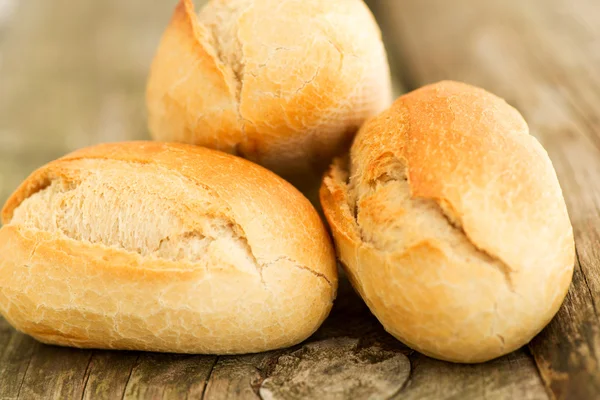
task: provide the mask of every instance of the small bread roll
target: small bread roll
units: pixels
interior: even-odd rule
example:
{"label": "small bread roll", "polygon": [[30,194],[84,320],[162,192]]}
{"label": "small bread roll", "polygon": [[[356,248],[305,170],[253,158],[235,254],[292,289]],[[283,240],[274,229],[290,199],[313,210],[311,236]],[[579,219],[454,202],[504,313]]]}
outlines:
{"label": "small bread roll", "polygon": [[326,230],[309,202],[289,184],[269,171],[237,157],[195,146],[138,142],[101,145],[75,152],[37,170],[13,194],[1,212],[4,225],[0,231],[0,311],[15,328],[45,343],[77,347],[219,354],[256,352],[288,346],[300,342],[316,330],[329,313],[337,288],[335,257]]}
{"label": "small bread roll", "polygon": [[354,286],[386,329],[405,344],[429,356],[455,362],[483,362],[510,352],[525,344],[547,324],[557,311],[568,290],[574,264],[574,243],[572,229],[556,174],[545,150],[528,132],[528,127],[520,114],[501,99],[481,89],[455,82],[441,82],[415,91],[399,98],[390,109],[368,122],[360,131],[352,147],[349,161],[337,160],[325,178],[321,190],[321,201],[334,235],[340,257]]}
{"label": "small bread roll", "polygon": [[159,46],[152,66],[147,89],[147,104],[151,134],[155,140],[181,142],[205,146],[241,156],[286,176],[326,169],[333,156],[347,148],[353,136],[364,121],[389,106],[391,102],[391,89],[389,68],[379,29],[372,15],[362,0],[212,0],[196,15],[192,0],[181,0]]}

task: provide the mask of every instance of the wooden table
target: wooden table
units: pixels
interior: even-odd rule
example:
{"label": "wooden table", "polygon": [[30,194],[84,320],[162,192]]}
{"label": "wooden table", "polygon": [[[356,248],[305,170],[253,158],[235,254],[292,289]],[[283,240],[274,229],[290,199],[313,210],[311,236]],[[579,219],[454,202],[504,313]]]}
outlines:
{"label": "wooden table", "polygon": [[[0,322],[0,398],[207,398],[321,398],[323,388],[330,387],[349,398],[414,399],[430,398],[477,399],[600,399],[600,153],[600,3],[596,0],[381,0],[370,2],[382,25],[398,87],[406,91],[440,79],[456,79],[479,85],[502,96],[521,111],[552,158],[566,198],[575,231],[578,256],[572,287],[556,319],[527,347],[492,362],[478,365],[459,365],[436,361],[412,351],[385,333],[344,280],[331,316],[317,333],[305,343],[290,349],[236,357],[199,356],[69,349],[43,345]],[[143,94],[148,66],[160,35],[170,17],[175,1],[113,0],[0,0],[0,202],[36,167],[74,149],[99,142],[146,138]]]}

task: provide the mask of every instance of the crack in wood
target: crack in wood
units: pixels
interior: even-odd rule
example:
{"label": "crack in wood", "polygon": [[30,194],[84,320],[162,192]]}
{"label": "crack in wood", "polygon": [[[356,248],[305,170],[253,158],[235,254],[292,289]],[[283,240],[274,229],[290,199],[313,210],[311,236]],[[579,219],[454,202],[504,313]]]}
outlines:
{"label": "crack in wood", "polygon": [[584,270],[581,266],[582,265],[579,256],[579,252],[576,245],[575,251],[576,259],[577,263],[584,282],[587,289],[590,297],[590,301],[595,315],[598,319],[599,314],[594,300],[594,296],[589,284],[588,281],[586,274]]}
{"label": "crack in wood", "polygon": [[86,390],[90,375],[90,367],[92,364],[92,360],[94,356],[94,351],[92,350],[85,370],[84,372],[83,381],[83,385],[81,393],[81,400],[83,400],[84,399]]}
{"label": "crack in wood", "polygon": [[25,371],[23,375],[23,378],[19,386],[16,398],[19,399],[20,397],[21,391],[28,373],[29,369],[29,368],[34,357],[37,349],[39,348],[39,345],[36,341],[34,344],[34,348],[31,353],[31,355],[29,358]]}
{"label": "crack in wood", "polygon": [[138,354],[134,363],[133,363],[124,386],[123,392],[120,400],[124,400],[127,392],[128,386],[134,370],[138,365],[140,360],[141,354],[142,353],[138,353]]}
{"label": "crack in wood", "polygon": [[220,356],[216,355],[218,356],[215,356],[207,377],[206,379],[206,383],[202,389],[201,398],[203,400],[205,399],[205,396],[213,374],[213,372],[219,360]]}
{"label": "crack in wood", "polygon": [[[545,392],[547,396],[547,399],[556,400],[554,394],[546,380],[542,370],[540,364],[534,355],[531,350],[531,346],[528,345],[523,348],[525,352],[532,360],[538,375],[544,384],[543,385]],[[512,359],[510,362],[511,366],[513,365]]]}

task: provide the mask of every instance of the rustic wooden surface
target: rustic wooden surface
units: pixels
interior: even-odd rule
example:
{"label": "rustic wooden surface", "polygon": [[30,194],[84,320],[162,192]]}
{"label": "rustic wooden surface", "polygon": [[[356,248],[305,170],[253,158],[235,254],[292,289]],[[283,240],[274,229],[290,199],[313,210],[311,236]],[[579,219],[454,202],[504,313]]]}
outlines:
{"label": "rustic wooden surface", "polygon": [[[380,0],[372,4],[384,27],[399,86],[413,88],[438,79],[452,78],[478,84],[503,96],[522,111],[552,157],[560,177],[576,231],[579,262],[567,302],[551,325],[526,348],[491,362],[478,365],[457,365],[434,360],[408,349],[385,332],[343,279],[331,317],[307,342],[289,349],[245,356],[204,356],[69,349],[43,345],[17,332],[0,318],[0,398],[110,399],[121,398],[292,399],[296,398],[453,399],[547,399],[549,394],[557,398],[599,398],[600,327],[596,310],[600,308],[600,136],[599,79],[600,45],[600,11],[594,0],[479,1],[475,0]],[[148,66],[160,35],[170,17],[175,1],[111,0],[0,0],[0,203],[36,167],[78,147],[100,142],[147,138],[143,97]]]}

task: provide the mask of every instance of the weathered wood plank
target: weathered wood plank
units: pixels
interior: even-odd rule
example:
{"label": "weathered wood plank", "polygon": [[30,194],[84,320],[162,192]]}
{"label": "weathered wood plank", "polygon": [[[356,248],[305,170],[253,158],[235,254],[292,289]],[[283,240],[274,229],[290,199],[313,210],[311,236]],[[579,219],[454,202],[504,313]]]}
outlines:
{"label": "weathered wood plank", "polygon": [[474,365],[466,365],[452,364],[429,358],[415,352],[410,358],[412,369],[410,383],[394,398],[399,400],[438,399],[500,399],[539,400],[548,398],[533,360],[525,351],[520,350],[501,358],[484,364]]}
{"label": "weathered wood plank", "polygon": [[293,352],[280,356],[270,376],[264,380],[260,388],[259,394],[264,400],[305,399],[351,399],[390,398],[401,390],[410,373],[410,361],[400,352],[385,350],[375,345],[364,347],[359,346],[360,340],[342,337],[310,343]]}
{"label": "weathered wood plank", "polygon": [[274,352],[260,354],[237,356],[223,356],[219,358],[213,369],[204,395],[204,399],[209,400],[224,400],[232,398],[243,400],[257,400],[259,397],[256,391],[256,387],[262,381],[262,377],[260,367],[268,363],[275,356]]}
{"label": "weathered wood plank", "polygon": [[[31,399],[47,398],[52,399],[63,399],[80,398],[85,382],[86,373],[92,353],[88,350],[65,348],[37,344],[34,348],[33,354],[30,360],[22,383],[18,393],[18,398]],[[24,351],[24,345],[20,347]]]}
{"label": "weathered wood plank", "polygon": [[183,399],[187,398],[194,399],[202,398],[208,379],[216,361],[216,356],[203,356],[149,353],[141,353],[130,373],[127,381],[123,399]]}
{"label": "weathered wood plank", "polygon": [[81,398],[90,400],[103,399],[109,400],[122,398],[131,373],[138,360],[138,353],[132,352],[102,351],[94,350],[90,359],[88,368],[84,377],[83,393]]}
{"label": "weathered wood plank", "polygon": [[34,354],[37,350],[39,345],[36,341],[9,328],[10,332],[8,336],[8,339],[3,348],[0,360],[0,398],[5,399],[16,399],[20,392],[27,372]]}
{"label": "weathered wood plank", "polygon": [[413,87],[443,79],[456,79],[479,85],[504,97],[524,114],[532,131],[547,149],[559,175],[575,231],[578,259],[573,284],[565,303],[555,319],[532,343],[531,348],[545,382],[555,398],[597,398],[600,394],[600,326],[597,313],[600,297],[600,265],[598,255],[600,243],[600,113],[597,106],[600,102],[598,63],[600,59],[600,3],[591,0],[511,1],[495,0],[483,2],[464,0],[449,2],[441,0],[404,0],[400,8],[395,0],[379,1],[377,10],[387,34],[388,44],[402,68],[402,75],[409,86]]}

